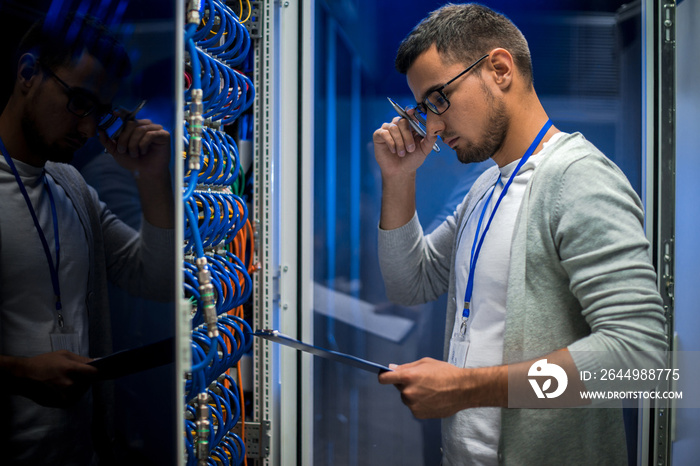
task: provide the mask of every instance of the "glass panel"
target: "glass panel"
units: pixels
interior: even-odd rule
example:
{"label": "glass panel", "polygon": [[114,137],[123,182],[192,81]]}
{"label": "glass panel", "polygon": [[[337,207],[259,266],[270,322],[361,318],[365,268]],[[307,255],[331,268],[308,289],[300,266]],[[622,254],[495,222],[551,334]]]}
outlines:
{"label": "glass panel", "polygon": [[[700,251],[697,240],[697,233],[700,228],[700,219],[694,213],[698,210],[693,201],[700,195],[700,186],[697,181],[700,136],[695,122],[700,121],[700,95],[695,77],[700,73],[700,62],[684,59],[694,57],[700,45],[700,31],[697,27],[697,19],[700,14],[700,3],[685,1],[677,6],[676,19],[677,23],[676,114],[676,233],[675,253],[673,259],[675,266],[672,272],[675,277],[675,305],[674,328],[677,333],[676,351],[700,351],[700,316],[697,311],[700,300],[700,289],[697,285],[697,278],[700,274]],[[676,409],[673,420],[676,434],[672,446],[673,464],[693,463],[700,454],[700,409]],[[680,381],[677,389],[693,394],[696,389],[692,377]]]}
{"label": "glass panel", "polygon": [[[148,119],[163,126],[172,136],[175,131],[175,15],[171,0],[156,0],[145,5],[133,3],[127,9],[120,30],[126,39],[126,45],[132,58],[133,70],[127,81],[123,81],[114,103],[128,110],[134,110],[143,101],[147,101],[138,115],[138,119]],[[175,464],[178,453],[175,448],[176,426],[175,416],[181,414],[173,408],[179,406],[175,398],[175,388],[168,381],[179,382],[173,363],[115,379],[115,434],[117,454],[122,463],[146,463],[150,461]],[[114,351],[126,350],[172,338],[175,330],[174,302],[138,297],[111,283],[109,290]],[[84,152],[77,155],[75,163],[87,181],[97,190],[102,202],[124,222],[138,230],[142,222],[141,203],[132,174],[117,165],[111,155],[103,152],[98,141],[93,140]],[[160,272],[174,280],[174,271],[169,267]],[[177,158],[171,156],[170,169],[174,174],[174,162]],[[114,134],[113,126],[107,133]]]}
{"label": "glass panel", "polygon": [[[399,41],[430,11],[443,2],[361,0],[354,2],[318,2],[316,12],[314,202],[314,326],[315,344],[385,364],[405,363],[425,357],[442,358],[446,297],[422,306],[408,307],[395,305],[387,300],[377,261],[377,229],[380,209],[381,177],[372,152],[372,132],[396,115],[385,98],[389,96],[405,107],[414,101],[404,78],[392,66]],[[536,90],[556,126],[565,131],[580,131],[624,170],[637,192],[641,193],[641,78],[640,13],[617,14],[622,2],[558,2],[555,8],[502,0],[488,5],[510,17],[522,30],[531,45]],[[375,375],[317,358],[314,362],[314,463],[320,465],[349,464],[440,464],[440,422],[415,420],[393,387],[379,386]],[[455,208],[478,175],[492,163],[461,165],[448,147],[441,144],[442,152],[431,154],[417,174],[417,210],[424,229],[431,232]],[[631,439],[637,432],[631,419]]]}
{"label": "glass panel", "polygon": [[[161,364],[132,374],[136,361],[130,361],[122,368],[127,372],[114,379],[92,385],[94,425],[93,436],[107,435],[109,460],[119,464],[175,464],[182,453],[175,450],[176,440],[182,433],[176,431],[176,416],[181,416],[181,403],[175,401],[175,385],[182,382],[176,376],[173,361],[174,349],[170,340],[174,334],[174,279],[172,230],[165,228],[153,237],[163,250],[143,258],[147,268],[157,265],[155,276],[162,278],[163,286],[157,285],[152,281],[136,283],[139,271],[136,263],[122,258],[123,251],[132,251],[133,238],[127,243],[121,235],[115,243],[115,234],[104,236],[92,227],[94,242],[89,245],[92,265],[103,264],[89,279],[88,285],[98,283],[86,292],[87,316],[90,332],[96,329],[112,342],[110,351],[115,352],[164,341]],[[13,51],[21,36],[31,23],[46,13],[52,24],[67,24],[68,12],[76,10],[91,15],[105,23],[125,47],[131,62],[131,73],[120,81],[119,89],[113,100],[114,105],[131,111],[145,101],[136,118],[153,120],[171,134],[171,147],[175,126],[175,32],[181,26],[175,22],[172,0],[156,0],[145,2],[116,1],[88,2],[69,1],[59,2],[1,2],[2,31],[13,31],[3,49],[3,63],[14,61]],[[118,220],[112,220],[106,212],[99,213],[101,232],[114,231],[115,225],[124,222],[138,232],[143,223],[140,199],[134,179],[140,175],[120,167],[104,150],[97,138],[92,138],[77,152],[72,162]],[[67,428],[61,441],[48,444],[48,449],[38,452],[40,456],[34,463],[74,462],[53,448],[61,448],[64,453],[79,448],[89,453],[91,444],[81,445],[76,439],[89,439],[88,430],[78,431],[72,439]],[[6,97],[14,84],[13,63],[3,67],[2,93]],[[94,345],[106,347],[91,334],[89,356],[108,356]],[[120,282],[119,286],[110,281],[108,290],[100,288],[100,279],[117,277]],[[172,178],[173,158],[172,147],[166,175]],[[82,32],[66,27],[66,41],[74,33],[78,38]],[[61,237],[61,253],[72,242]],[[109,303],[109,310],[96,304],[104,297]],[[112,136],[121,123],[120,118],[109,131]],[[88,257],[76,268],[88,269]],[[3,250],[12,246],[3,237]],[[72,258],[62,255],[62,261],[70,262]],[[142,259],[130,253],[129,258]],[[8,449],[2,454],[8,459]],[[3,439],[6,426],[3,420]],[[54,461],[57,454],[63,459]]]}

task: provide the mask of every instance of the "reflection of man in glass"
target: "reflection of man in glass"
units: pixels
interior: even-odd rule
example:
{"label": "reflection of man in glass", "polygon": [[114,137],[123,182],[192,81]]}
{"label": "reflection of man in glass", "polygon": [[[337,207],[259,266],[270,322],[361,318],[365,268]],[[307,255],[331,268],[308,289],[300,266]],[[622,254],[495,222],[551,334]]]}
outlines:
{"label": "reflection of man in glass", "polygon": [[[0,213],[0,370],[3,382],[0,392],[6,403],[0,431],[3,461],[13,464],[90,464],[95,461],[93,452],[109,442],[108,399],[98,385],[89,390],[97,370],[88,364],[91,358],[105,356],[112,351],[106,289],[108,279],[136,294],[156,299],[172,298],[173,198],[169,172],[170,136],[162,127],[147,120],[128,120],[118,137],[111,139],[100,124],[109,119],[119,79],[129,73],[129,60],[122,46],[93,18],[70,15],[66,18],[47,20],[32,27],[19,46],[14,90],[0,117],[0,194],[3,204]],[[135,177],[144,211],[141,232],[134,231],[109,212],[75,169],[67,164],[75,151],[96,134],[107,151]]]}

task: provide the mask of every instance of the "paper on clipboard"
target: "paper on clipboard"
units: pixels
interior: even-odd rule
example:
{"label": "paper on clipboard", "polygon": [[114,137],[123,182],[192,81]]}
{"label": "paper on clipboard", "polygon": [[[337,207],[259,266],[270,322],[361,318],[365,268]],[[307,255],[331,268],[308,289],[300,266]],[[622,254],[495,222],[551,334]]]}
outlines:
{"label": "paper on clipboard", "polygon": [[354,367],[378,374],[383,372],[392,371],[388,367],[380,364],[369,361],[350,355],[322,348],[302,342],[293,338],[283,334],[276,330],[264,329],[254,332],[254,335],[287,346],[324,358],[349,365]]}

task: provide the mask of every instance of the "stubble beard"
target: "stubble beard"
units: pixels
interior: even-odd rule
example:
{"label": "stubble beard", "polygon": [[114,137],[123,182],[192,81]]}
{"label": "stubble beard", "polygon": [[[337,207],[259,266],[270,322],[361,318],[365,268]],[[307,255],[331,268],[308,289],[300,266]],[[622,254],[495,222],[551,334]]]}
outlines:
{"label": "stubble beard", "polygon": [[460,162],[465,164],[474,163],[479,163],[487,160],[493,156],[502,146],[506,136],[509,126],[509,119],[505,110],[505,105],[501,99],[496,99],[484,83],[482,87],[488,100],[489,116],[487,130],[480,141],[466,146],[460,146],[456,148],[457,157]]}
{"label": "stubble beard", "polygon": [[33,111],[23,113],[21,120],[21,128],[28,147],[31,153],[43,160],[62,163],[67,163],[71,162],[74,156],[74,150],[68,148],[62,147],[57,144],[51,144],[47,142],[43,133],[37,123],[37,119]]}

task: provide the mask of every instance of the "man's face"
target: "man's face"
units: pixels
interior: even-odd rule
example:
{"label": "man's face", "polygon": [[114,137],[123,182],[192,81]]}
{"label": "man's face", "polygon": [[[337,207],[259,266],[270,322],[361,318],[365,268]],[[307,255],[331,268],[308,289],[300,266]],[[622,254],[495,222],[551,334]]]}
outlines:
{"label": "man's face", "polygon": [[[459,160],[463,163],[482,162],[493,156],[502,146],[509,124],[504,102],[501,97],[496,95],[489,86],[487,69],[483,67],[484,78],[471,71],[447,86],[443,91],[450,103],[450,107],[442,115],[436,115],[429,110],[426,115],[426,129],[429,133],[438,133],[444,142],[454,149]],[[417,58],[407,73],[407,81],[417,102],[422,102],[427,94],[446,83],[462,72],[468,64],[459,63],[445,64],[434,45]],[[485,63],[479,66],[489,66]]]}
{"label": "man's face", "polygon": [[108,76],[103,66],[92,56],[85,53],[78,60],[45,72],[39,67],[40,77],[27,95],[26,103],[22,117],[22,130],[32,153],[40,163],[48,160],[58,162],[70,162],[75,152],[85,144],[88,139],[96,135],[98,113],[97,109],[87,116],[81,117],[71,112],[68,107],[69,100],[79,98],[91,98],[98,107],[103,108],[109,104],[116,91],[116,82]]}

